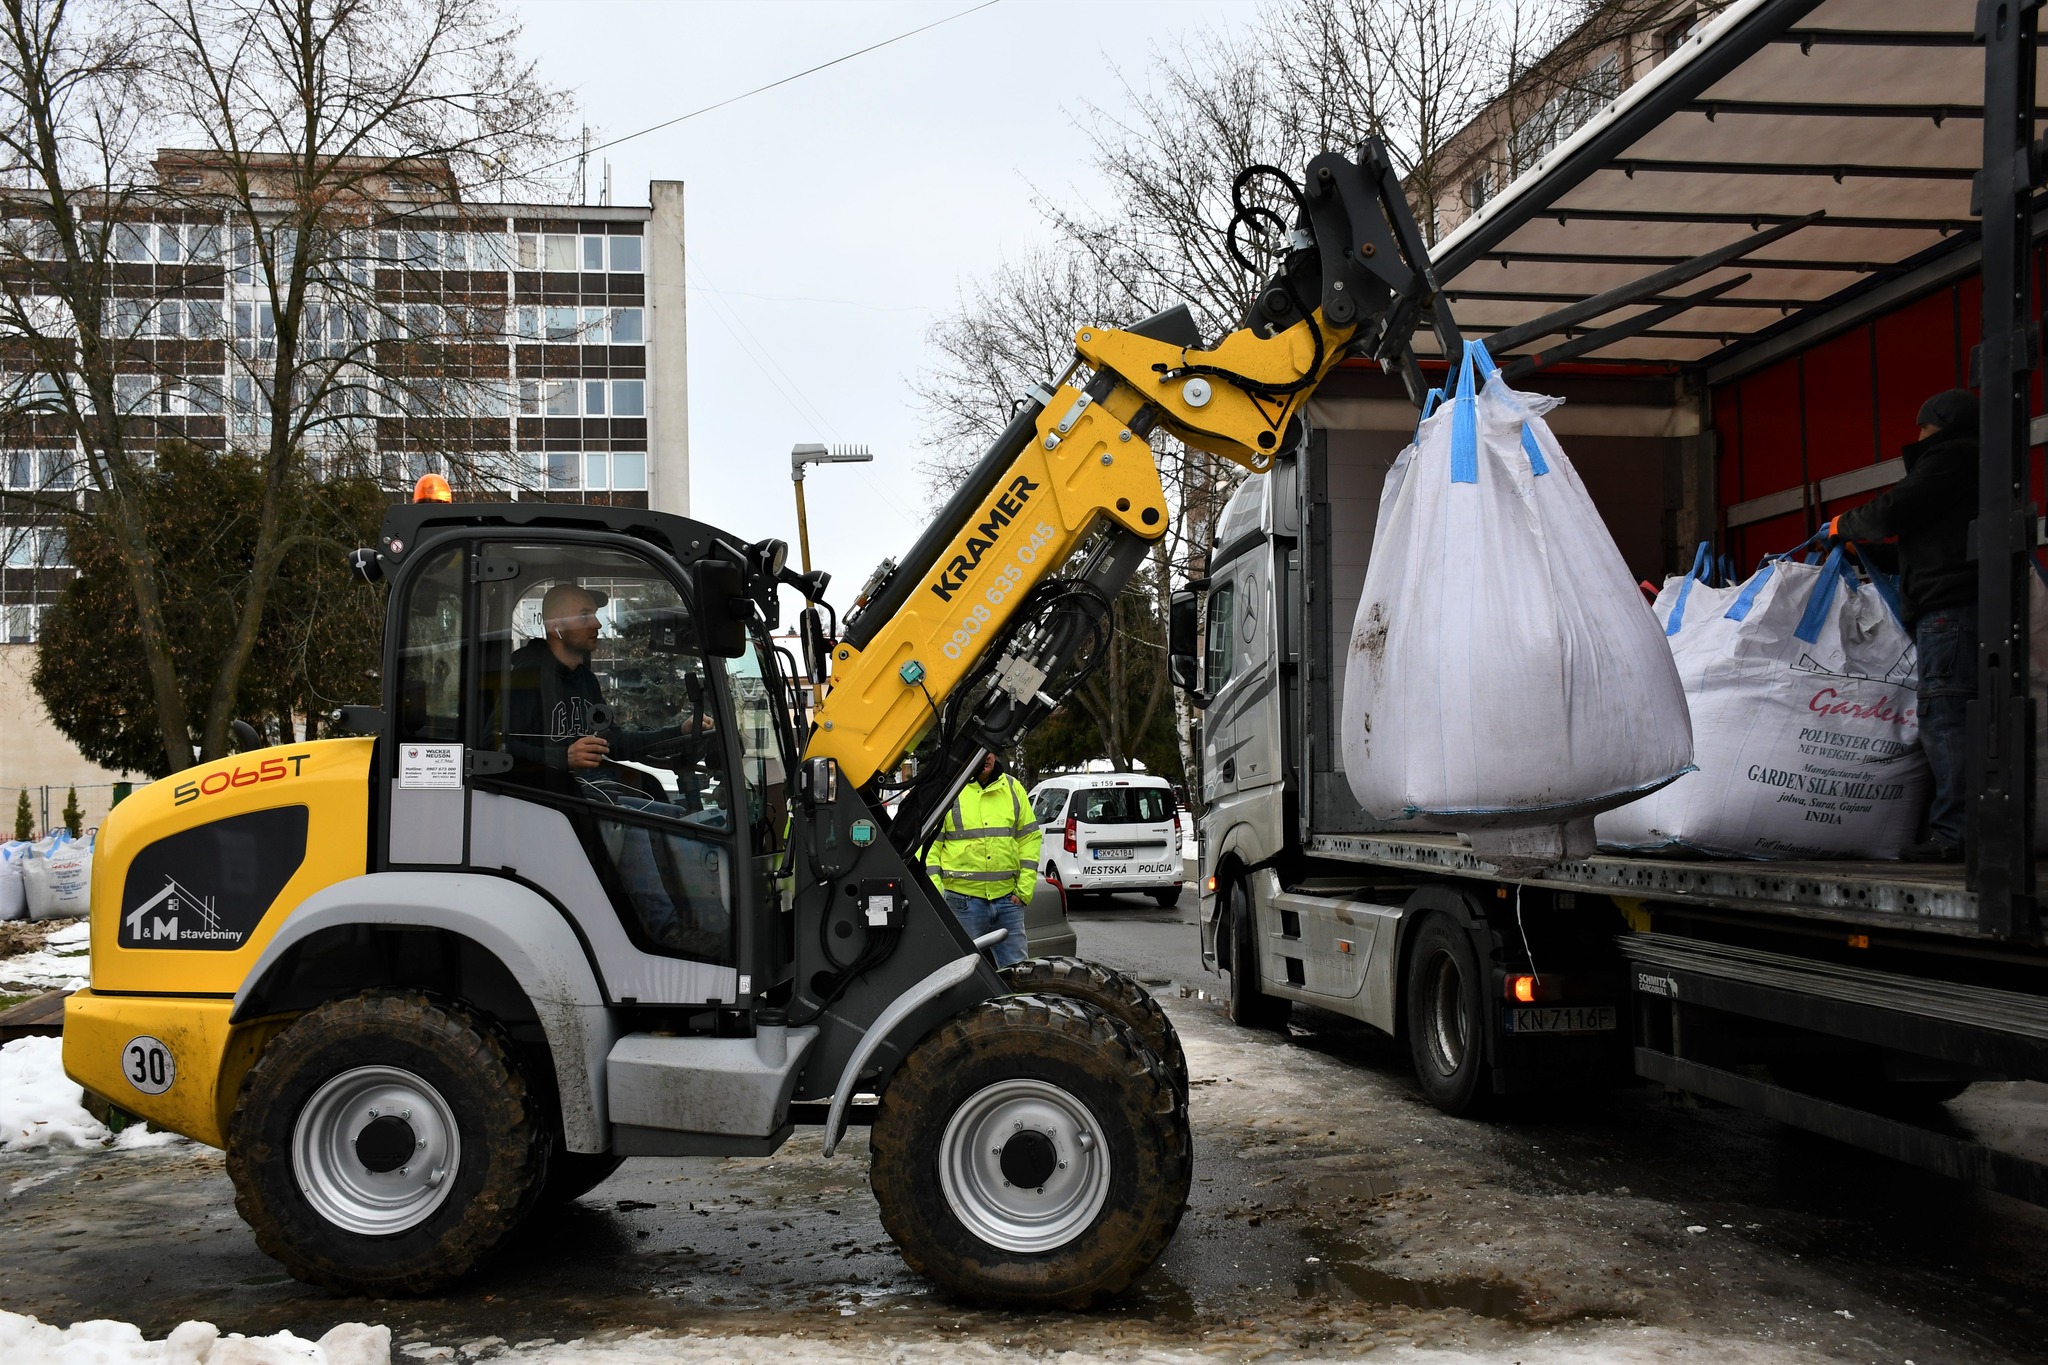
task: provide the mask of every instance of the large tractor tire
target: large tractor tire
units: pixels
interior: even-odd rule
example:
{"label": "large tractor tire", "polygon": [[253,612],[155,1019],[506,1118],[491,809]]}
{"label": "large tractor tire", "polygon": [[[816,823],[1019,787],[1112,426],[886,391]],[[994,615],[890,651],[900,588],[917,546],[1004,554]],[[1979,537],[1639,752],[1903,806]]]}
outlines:
{"label": "large tractor tire", "polygon": [[552,1126],[501,1032],[465,1010],[415,994],[372,992],[310,1010],[271,1041],[244,1081],[229,1127],[228,1170],[235,1186],[237,1210],[254,1231],[258,1246],[301,1280],[341,1292],[379,1297],[426,1294],[464,1275],[515,1229],[538,1200],[547,1171]]}
{"label": "large tractor tire", "polygon": [[1099,1008],[1073,998],[1010,996],[982,1003],[940,1026],[906,1058],[885,1089],[871,1134],[871,1179],[883,1223],[910,1265],[950,1293],[983,1305],[1079,1309],[1122,1290],[1152,1265],[1173,1236],[1185,1208],[1191,1177],[1191,1137],[1185,1111],[1161,1062],[1129,1027]]}
{"label": "large tractor tire", "polygon": [[1232,1021],[1243,1027],[1266,1030],[1281,1030],[1290,1018],[1293,1001],[1269,995],[1260,989],[1255,914],[1249,890],[1242,880],[1233,880],[1226,885],[1223,931],[1229,935],[1230,954],[1227,1012]]}
{"label": "large tractor tire", "polygon": [[1431,912],[1416,926],[1408,959],[1405,1026],[1412,1060],[1422,1091],[1436,1108],[1455,1117],[1478,1117],[1492,1106],[1491,1071],[1485,1059],[1488,1016],[1479,957],[1468,932],[1446,915]]}
{"label": "large tractor tire", "polygon": [[1167,1068],[1179,1098],[1185,1105],[1189,1091],[1187,1060],[1175,1029],[1162,1007],[1141,984],[1127,974],[1077,957],[1050,956],[1026,959],[1000,969],[999,974],[1014,993],[1080,998],[1103,1009],[1126,1024]]}

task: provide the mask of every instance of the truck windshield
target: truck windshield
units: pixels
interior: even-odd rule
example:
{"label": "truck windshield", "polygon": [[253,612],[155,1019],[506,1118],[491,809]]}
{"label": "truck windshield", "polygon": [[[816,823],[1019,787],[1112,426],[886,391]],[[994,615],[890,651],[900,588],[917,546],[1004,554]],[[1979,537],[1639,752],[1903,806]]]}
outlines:
{"label": "truck windshield", "polygon": [[1111,787],[1082,792],[1077,813],[1080,822],[1092,824],[1127,824],[1163,822],[1172,817],[1169,794],[1161,788]]}

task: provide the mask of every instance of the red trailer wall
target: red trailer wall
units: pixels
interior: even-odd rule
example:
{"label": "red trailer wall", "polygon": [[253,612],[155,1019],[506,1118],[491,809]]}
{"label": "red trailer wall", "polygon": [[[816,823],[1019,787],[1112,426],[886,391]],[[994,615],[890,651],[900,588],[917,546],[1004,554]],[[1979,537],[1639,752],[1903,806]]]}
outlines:
{"label": "red trailer wall", "polygon": [[[1972,276],[1712,391],[1709,408],[1719,447],[1718,485],[1724,537],[1721,548],[1745,573],[1765,554],[1787,550],[1809,536],[1823,520],[1861,504],[1881,490],[1871,489],[1821,503],[1817,485],[1824,479],[1895,458],[1917,435],[1916,416],[1920,404],[1932,393],[1967,384],[1970,351],[1981,336],[1981,281]],[[1804,488],[1800,508],[1732,529],[1725,524],[1728,508],[1766,495]],[[2041,374],[2036,370],[2030,412],[2042,413]],[[2036,262],[2036,313],[2048,258],[2046,254]],[[2035,501],[2040,501],[2041,472],[2036,454]]]}

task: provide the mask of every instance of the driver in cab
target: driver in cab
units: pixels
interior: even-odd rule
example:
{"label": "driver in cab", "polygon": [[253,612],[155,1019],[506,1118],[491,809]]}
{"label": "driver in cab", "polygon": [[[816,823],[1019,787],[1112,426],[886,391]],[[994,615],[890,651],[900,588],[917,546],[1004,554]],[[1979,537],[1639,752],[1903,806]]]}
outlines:
{"label": "driver in cab", "polygon": [[[584,778],[592,778],[608,758],[640,759],[658,746],[672,751],[683,733],[682,726],[647,732],[610,731],[610,712],[590,662],[598,647],[601,610],[609,600],[605,592],[565,581],[549,587],[541,602],[543,636],[516,649],[509,660],[513,684],[508,693],[505,747],[522,764],[568,771]],[[708,716],[696,722],[699,736],[712,729]],[[670,754],[662,766],[672,765],[678,755]]]}

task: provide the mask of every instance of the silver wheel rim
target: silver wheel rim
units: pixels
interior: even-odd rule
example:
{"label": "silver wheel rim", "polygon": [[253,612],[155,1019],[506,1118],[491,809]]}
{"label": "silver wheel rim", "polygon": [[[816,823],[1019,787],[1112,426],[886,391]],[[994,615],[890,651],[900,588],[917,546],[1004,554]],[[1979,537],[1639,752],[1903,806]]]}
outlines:
{"label": "silver wheel rim", "polygon": [[[370,1066],[339,1073],[320,1087],[299,1112],[292,1138],[293,1171],[307,1200],[323,1219],[350,1232],[372,1236],[397,1234],[419,1225],[436,1211],[451,1192],[462,1154],[455,1114],[438,1091],[419,1076],[395,1067]],[[410,1156],[396,1156],[406,1137],[392,1121],[410,1132]]]}
{"label": "silver wheel rim", "polygon": [[1455,1075],[1463,1066],[1470,1045],[1470,1028],[1465,1008],[1462,971],[1452,953],[1439,950],[1431,960],[1427,976],[1429,1009],[1428,1034],[1432,1056],[1437,1070],[1444,1076]]}
{"label": "silver wheel rim", "polygon": [[[1070,1092],[1042,1080],[1019,1079],[996,1083],[975,1093],[954,1112],[940,1140],[939,1168],[943,1194],[955,1217],[975,1236],[999,1250],[1024,1253],[1042,1252],[1066,1245],[1092,1224],[1108,1196],[1113,1171],[1100,1126],[1089,1109]],[[1040,1185],[1020,1185],[1008,1177],[1046,1164],[1048,1150],[1052,1163]]]}

